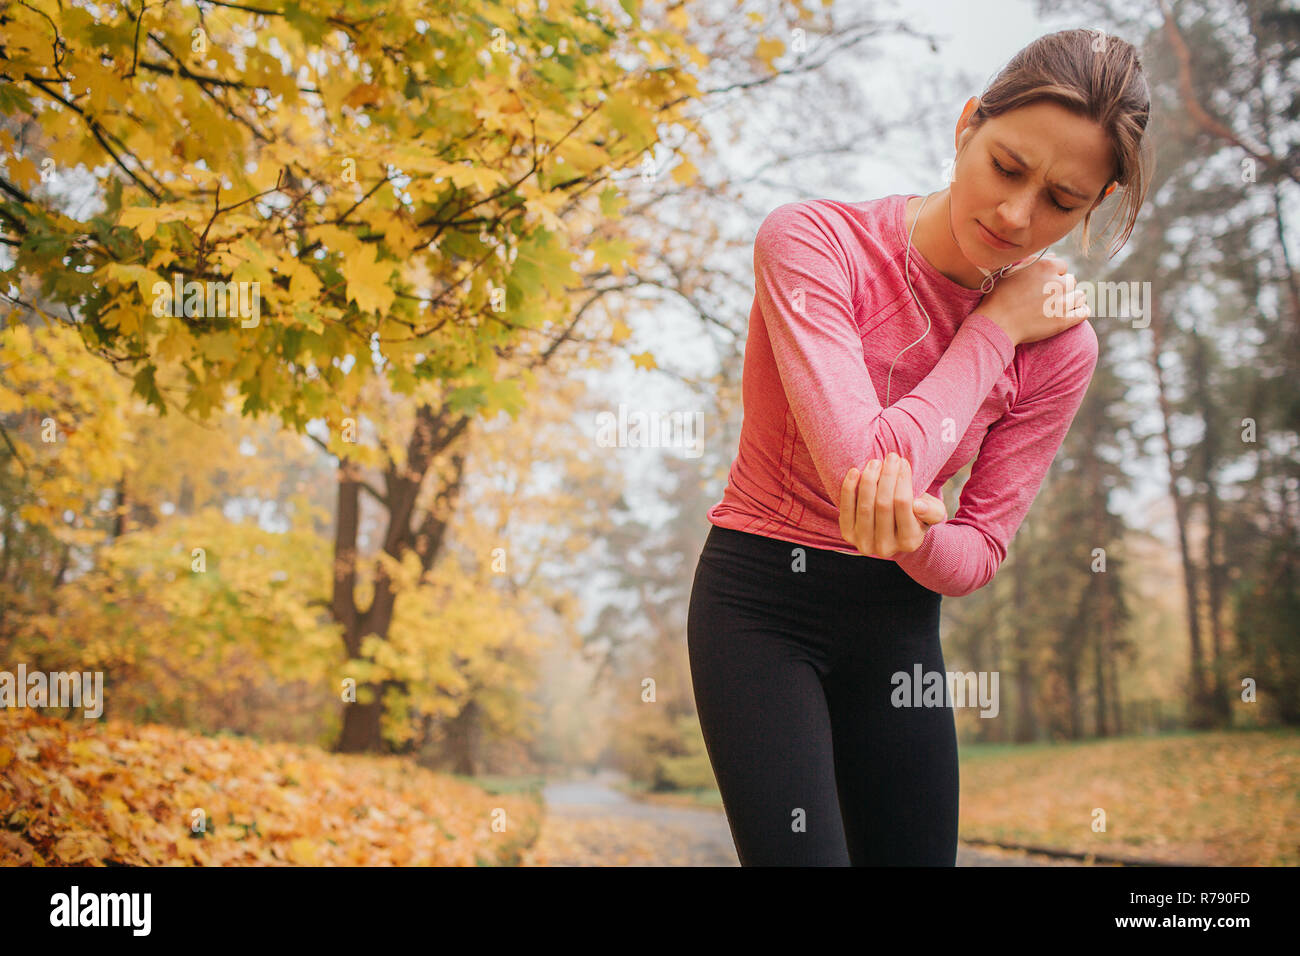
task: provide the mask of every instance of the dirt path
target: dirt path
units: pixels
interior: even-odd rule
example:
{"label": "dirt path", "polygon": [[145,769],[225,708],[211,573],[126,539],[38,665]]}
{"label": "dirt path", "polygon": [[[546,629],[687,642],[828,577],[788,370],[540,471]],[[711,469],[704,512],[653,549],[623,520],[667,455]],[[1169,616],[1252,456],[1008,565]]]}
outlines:
{"label": "dirt path", "polygon": [[[605,771],[591,777],[549,782],[543,791],[548,813],[534,853],[540,866],[740,866],[723,810],[685,807],[633,799],[617,787],[622,778],[616,773]],[[958,851],[957,866],[1017,866],[1080,865],[1070,861],[961,845]]]}

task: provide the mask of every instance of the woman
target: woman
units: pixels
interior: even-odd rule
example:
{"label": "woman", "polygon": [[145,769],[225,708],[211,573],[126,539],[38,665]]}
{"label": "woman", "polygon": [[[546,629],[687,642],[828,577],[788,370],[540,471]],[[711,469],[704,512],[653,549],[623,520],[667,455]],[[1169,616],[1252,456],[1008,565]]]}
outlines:
{"label": "woman", "polygon": [[[1084,297],[1062,259],[1043,253],[1082,220],[1085,253],[1090,215],[1118,184],[1125,186],[1128,240],[1148,181],[1140,157],[1150,95],[1135,49],[1118,38],[1073,29],[1042,37],[1014,56],[982,96],[968,101],[956,127],[954,175],[948,188],[926,196],[895,195],[856,204],[820,199],[784,204],[764,219],[754,244],[755,292],[744,361],[742,433],[723,498],[707,512],[711,527],[696,569],[688,616],[688,647],[695,701],[741,865],[954,865],[956,857],[959,783],[952,705],[900,706],[894,674],[945,673],[939,638],[940,601],[984,587],[994,575],[1080,405],[1095,366],[1098,346]],[[975,459],[951,522],[940,496],[945,480]]]}

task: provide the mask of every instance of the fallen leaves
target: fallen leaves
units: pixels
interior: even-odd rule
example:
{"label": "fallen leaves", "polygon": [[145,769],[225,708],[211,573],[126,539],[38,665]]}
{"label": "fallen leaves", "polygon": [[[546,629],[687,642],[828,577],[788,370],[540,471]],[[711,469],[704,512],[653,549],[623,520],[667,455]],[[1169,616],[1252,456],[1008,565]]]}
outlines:
{"label": "fallen leaves", "polygon": [[[1273,731],[1219,732],[1147,738],[1122,738],[1051,747],[981,753],[974,747],[964,753],[961,769],[961,837],[1147,859],[1186,865],[1296,865],[1300,860],[1300,736],[1293,729]],[[1106,831],[1092,831],[1093,810],[1105,810]]]}
{"label": "fallen leaves", "polygon": [[[119,721],[67,722],[25,709],[0,709],[0,865],[433,865],[446,866],[509,865],[530,860],[527,848],[536,840],[542,810],[532,797],[494,794],[420,767],[403,758],[330,754],[315,748],[228,737],[207,737],[160,725],[135,725]],[[492,829],[493,811],[505,810],[505,831]]]}

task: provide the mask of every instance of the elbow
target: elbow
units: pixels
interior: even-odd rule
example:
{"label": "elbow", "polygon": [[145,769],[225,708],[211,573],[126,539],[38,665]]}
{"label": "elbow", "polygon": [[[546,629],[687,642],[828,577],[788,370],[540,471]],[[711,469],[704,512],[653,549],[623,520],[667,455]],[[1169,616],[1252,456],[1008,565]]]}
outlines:
{"label": "elbow", "polygon": [[1005,559],[1006,551],[1000,542],[977,524],[970,524],[984,539],[985,547],[970,578],[958,588],[954,588],[955,593],[951,596],[966,596],[985,587],[993,580]]}
{"label": "elbow", "polygon": [[946,596],[959,597],[963,597],[973,593],[983,588],[992,580],[992,576],[988,576],[990,577],[978,579],[973,583],[967,585],[960,589],[950,594],[945,592]]}

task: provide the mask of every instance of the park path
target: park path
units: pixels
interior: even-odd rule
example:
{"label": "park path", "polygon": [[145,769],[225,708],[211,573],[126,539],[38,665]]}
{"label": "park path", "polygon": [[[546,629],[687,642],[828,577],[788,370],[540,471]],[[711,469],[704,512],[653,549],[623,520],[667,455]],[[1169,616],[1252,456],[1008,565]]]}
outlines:
{"label": "park path", "polygon": [[[602,771],[591,776],[549,781],[542,791],[547,813],[536,848],[543,866],[739,866],[724,812],[720,809],[687,807],[635,799],[617,787],[624,778],[614,771]],[[1079,865],[1075,862],[989,848],[959,845],[957,866],[1030,866]]]}

